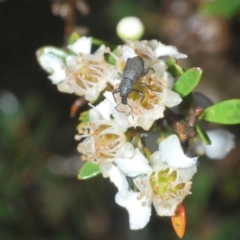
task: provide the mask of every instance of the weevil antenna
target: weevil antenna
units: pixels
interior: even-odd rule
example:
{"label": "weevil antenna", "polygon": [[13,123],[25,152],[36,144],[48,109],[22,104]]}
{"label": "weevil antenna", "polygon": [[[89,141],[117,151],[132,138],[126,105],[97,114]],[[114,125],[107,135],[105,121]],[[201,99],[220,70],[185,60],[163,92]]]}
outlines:
{"label": "weevil antenna", "polygon": [[[118,110],[118,106],[122,104],[123,103],[119,103],[116,107],[115,105],[115,109],[119,112],[125,112],[123,111]],[[132,118],[134,119],[132,108],[129,104],[127,104],[129,107],[131,111]]]}

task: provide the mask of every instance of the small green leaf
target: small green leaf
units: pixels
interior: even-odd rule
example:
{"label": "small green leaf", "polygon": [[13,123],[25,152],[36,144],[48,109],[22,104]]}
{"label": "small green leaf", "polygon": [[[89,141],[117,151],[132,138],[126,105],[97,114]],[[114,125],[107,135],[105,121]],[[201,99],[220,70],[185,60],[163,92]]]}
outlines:
{"label": "small green leaf", "polygon": [[190,69],[189,69],[179,77],[173,88],[174,91],[178,93],[181,97],[185,97],[186,96],[193,91],[198,84],[201,78],[202,74],[202,69],[198,68],[192,68]]}
{"label": "small green leaf", "polygon": [[167,70],[175,77],[182,75],[184,73],[184,69],[178,64],[177,63],[175,58],[169,58],[166,63],[168,67],[168,69]]}
{"label": "small green leaf", "polygon": [[[116,61],[116,59],[110,54],[108,54],[107,58],[106,56],[106,61],[111,64],[114,65],[115,65]],[[111,52],[116,55],[117,55],[117,48],[116,48]]]}
{"label": "small green leaf", "polygon": [[77,129],[80,129],[86,126],[90,120],[89,115],[89,110],[81,113],[79,118],[80,122],[80,123],[77,127]]}
{"label": "small green leaf", "polygon": [[199,118],[211,122],[223,124],[239,124],[240,122],[240,99],[234,99],[230,100],[227,100],[211,106],[205,109]]}
{"label": "small green leaf", "polygon": [[68,40],[68,45],[71,45],[75,43],[80,37],[80,36],[77,32],[73,32],[70,36]]}
{"label": "small green leaf", "polygon": [[110,47],[111,49],[115,49],[116,47],[116,45],[114,45],[105,41],[101,40],[102,39],[92,38],[92,44],[97,46],[104,45]]}
{"label": "small green leaf", "polygon": [[91,178],[96,176],[101,173],[100,168],[98,164],[95,164],[90,162],[86,162],[81,168],[79,172],[77,177],[79,180],[83,180]]}
{"label": "small green leaf", "polygon": [[92,38],[92,44],[95,45],[100,46],[101,45],[105,45],[106,44],[103,40],[95,38]]}
{"label": "small green leaf", "polygon": [[211,145],[211,141],[204,129],[198,124],[196,124],[196,129],[199,136],[202,141],[205,145]]}
{"label": "small green leaf", "polygon": [[79,120],[84,123],[86,123],[90,121],[89,114],[89,110],[85,111],[80,114],[80,116]]}

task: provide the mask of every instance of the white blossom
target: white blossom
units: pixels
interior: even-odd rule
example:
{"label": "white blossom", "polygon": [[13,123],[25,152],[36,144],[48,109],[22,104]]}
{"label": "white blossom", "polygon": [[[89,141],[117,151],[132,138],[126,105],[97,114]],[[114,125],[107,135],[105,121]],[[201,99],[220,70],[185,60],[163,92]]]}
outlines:
{"label": "white blossom", "polygon": [[[130,92],[127,100],[129,105],[122,104],[120,94],[115,94],[114,99],[108,93],[103,94],[112,104],[118,112],[114,112],[115,121],[124,126],[124,129],[131,127],[141,127],[145,130],[149,130],[156,119],[163,118],[163,114],[166,107],[172,107],[178,105],[182,100],[178,93],[172,91],[171,89],[174,83],[174,79],[168,71],[167,73],[167,67],[164,60],[158,58],[158,56],[154,51],[158,46],[156,41],[129,41],[124,45],[118,47],[117,54],[110,53],[115,56],[116,62],[115,67],[118,72],[124,72],[124,67],[128,58],[132,58],[139,55],[144,61],[144,68],[150,67],[147,74],[141,77],[137,81],[134,85],[134,90]],[[118,88],[121,80],[119,76],[116,79],[113,74],[110,83],[113,85],[114,89]],[[133,94],[137,94],[138,98],[133,98]],[[143,94],[144,98],[138,94],[140,91]],[[173,56],[174,55],[170,50],[169,55]]]}
{"label": "white blossom", "polygon": [[86,100],[92,101],[96,99],[100,93],[106,86],[107,81],[108,71],[111,67],[104,59],[105,46],[101,46],[95,53],[91,54],[85,54],[81,53],[77,56],[68,56],[66,60],[66,77],[65,81],[60,83],[58,86],[59,91],[67,92],[70,93],[74,93],[80,96],[84,96]]}
{"label": "white blossom", "polygon": [[130,229],[135,230],[141,229],[145,227],[149,221],[151,214],[151,200],[145,196],[140,199],[139,198],[139,193],[135,192],[131,192],[129,191],[126,196],[127,197],[121,197],[123,196],[119,193],[116,194],[115,199],[116,203],[121,206],[125,208],[128,212],[129,213],[129,217]]}
{"label": "white blossom", "polygon": [[[46,47],[41,49],[37,52],[38,60],[41,66],[50,74],[49,79],[51,79],[53,83],[57,85],[59,91],[69,93],[74,93],[80,96],[84,96],[86,100],[93,101],[97,99],[101,91],[105,88],[107,84],[115,73],[113,73],[113,66],[109,64],[105,61],[104,56],[106,48],[104,45],[100,46],[92,55],[91,52],[91,38],[81,37],[74,43],[66,47],[71,50],[75,55],[66,53],[62,56],[49,52],[50,47]],[[54,49],[55,53],[58,49]]]}
{"label": "white blossom", "polygon": [[[78,125],[78,130],[79,134],[76,137],[77,140],[81,140],[78,146],[78,151],[83,154],[82,159],[85,160],[100,164],[100,165],[106,162],[113,161],[114,158],[118,156],[119,152],[126,142],[126,139],[122,130],[118,126],[110,117],[111,111],[107,108],[108,106],[105,101],[95,108],[91,109],[89,112],[89,122]],[[105,111],[101,111],[102,107],[106,107]]]}
{"label": "white blossom", "polygon": [[152,155],[149,164],[145,157],[141,156],[139,150],[135,152],[133,159],[117,159],[116,163],[119,170],[128,176],[135,177],[134,182],[138,189],[137,193],[129,190],[127,194],[123,195],[121,193],[121,189],[117,194],[115,200],[121,206],[126,208],[129,214],[130,225],[131,229],[139,229],[144,227],[149,220],[151,212],[151,204],[152,202],[159,216],[171,216],[175,215],[176,208],[190,192],[191,184],[191,179],[196,170],[196,164],[197,158],[189,158],[184,154],[179,141],[176,135],[171,135],[159,144],[159,150]]}
{"label": "white blossom", "polygon": [[[44,49],[43,48],[43,52],[40,51],[37,52],[39,62],[43,69],[49,73],[51,75],[48,77],[52,82],[53,84],[57,84],[65,80],[66,77],[66,73],[64,69],[64,63],[62,59],[50,53]],[[39,53],[41,52],[41,54]]]}
{"label": "white blossom", "polygon": [[71,50],[76,54],[89,54],[91,53],[92,39],[91,37],[82,37],[80,38],[72,44],[70,46],[69,44],[67,48]]}
{"label": "white blossom", "polygon": [[134,155],[130,158],[126,158],[118,157],[114,159],[114,160],[116,164],[123,173],[131,177],[135,177],[142,174],[148,174],[151,170],[151,168],[147,160],[139,150],[138,148],[136,149],[135,150]]}

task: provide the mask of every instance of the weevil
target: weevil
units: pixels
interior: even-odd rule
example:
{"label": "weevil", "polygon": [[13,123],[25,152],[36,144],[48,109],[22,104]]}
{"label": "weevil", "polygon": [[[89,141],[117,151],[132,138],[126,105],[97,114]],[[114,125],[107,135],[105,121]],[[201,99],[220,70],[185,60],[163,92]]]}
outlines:
{"label": "weevil", "polygon": [[[146,75],[150,69],[154,72],[154,69],[150,67],[144,68],[144,63],[143,59],[139,56],[136,56],[132,58],[128,58],[124,70],[123,68],[123,73],[118,73],[122,80],[119,86],[119,88],[117,88],[113,91],[113,95],[116,102],[115,95],[115,94],[120,93],[121,99],[121,103],[120,103],[116,106],[116,110],[120,104],[128,105],[130,108],[132,107],[128,104],[127,99],[128,95],[133,91],[135,91],[139,94],[141,98],[141,102],[142,102],[145,96],[142,92],[136,89],[134,89],[134,85],[138,79],[142,76]],[[140,84],[143,85],[147,85],[145,84]]]}

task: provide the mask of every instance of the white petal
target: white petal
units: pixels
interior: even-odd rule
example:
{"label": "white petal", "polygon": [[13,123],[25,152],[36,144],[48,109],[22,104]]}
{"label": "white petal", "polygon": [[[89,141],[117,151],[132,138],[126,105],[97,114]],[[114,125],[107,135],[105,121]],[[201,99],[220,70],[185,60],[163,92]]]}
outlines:
{"label": "white petal", "polygon": [[158,215],[161,216],[171,216],[175,215],[175,212],[177,207],[181,201],[176,198],[172,198],[168,200],[165,200],[157,202],[153,202],[153,204]]}
{"label": "white petal", "polygon": [[198,157],[193,158],[190,158],[185,155],[180,144],[180,142],[177,136],[175,135],[171,135],[160,143],[159,145],[159,149],[161,161],[167,163],[170,167],[177,168],[187,168],[191,167],[196,164],[197,158]]}
{"label": "white petal", "polygon": [[105,50],[106,49],[105,45],[101,45],[94,53],[93,56],[94,54],[94,56],[99,58],[99,60],[104,60],[104,56]]}
{"label": "white petal", "polygon": [[89,112],[89,118],[91,122],[97,121],[98,120],[102,120],[102,116],[101,113],[94,108],[92,109],[90,109]]}
{"label": "white petal", "polygon": [[[122,195],[120,196],[125,197],[128,191],[129,186],[127,181],[123,173],[115,166],[111,164],[111,165],[108,170],[107,170],[107,173],[111,181],[112,182],[113,182],[118,189],[119,195]],[[104,166],[104,165],[100,167],[103,168]],[[104,172],[106,172],[106,171],[102,170]],[[106,173],[105,174],[106,177]]]}
{"label": "white petal", "polygon": [[148,46],[152,49],[156,49],[158,47],[159,43],[156,39],[155,39],[148,41]]}
{"label": "white petal", "polygon": [[212,159],[221,159],[225,158],[228,153],[235,147],[235,135],[234,135],[228,131],[223,129],[215,129],[213,130],[207,131],[207,133],[211,141],[211,145],[205,146],[207,145],[203,145],[204,148],[207,156]]}
{"label": "white petal", "polygon": [[68,81],[64,81],[57,84],[58,91],[59,90],[61,92],[69,93],[73,93],[74,92],[72,88],[68,83]]}
{"label": "white petal", "polygon": [[121,171],[125,174],[131,177],[133,177],[137,176],[141,174],[147,174],[152,171],[152,169],[149,165],[147,160],[139,150],[140,149],[135,149],[135,153],[133,157],[134,158],[115,158],[115,162],[120,170]]}
{"label": "white petal", "polygon": [[66,76],[65,71],[63,68],[64,64],[61,58],[58,57],[48,53],[44,53],[44,51],[41,56],[38,58],[39,60],[40,65],[42,66],[44,70],[51,74],[48,78],[55,84],[56,84],[64,80]]}
{"label": "white petal", "polygon": [[151,202],[149,198],[143,197],[140,199],[138,199],[140,193],[134,192],[128,192],[127,196],[125,198],[123,197],[118,193],[116,194],[115,199],[116,203],[121,206],[127,209],[129,215],[130,229],[134,230],[141,229],[145,227],[149,221],[151,214]]}
{"label": "white petal", "polygon": [[123,50],[123,56],[122,56],[125,61],[127,61],[128,58],[132,58],[136,56],[137,56],[134,50],[130,47],[126,45],[124,45]]}
{"label": "white petal", "polygon": [[167,78],[167,87],[171,89],[173,88],[175,82],[173,77],[168,71],[167,73],[168,77]]}
{"label": "white petal", "polygon": [[75,71],[79,68],[78,65],[78,61],[77,63],[78,57],[76,56],[68,56],[66,59],[66,64],[69,70],[71,71]]}
{"label": "white petal", "polygon": [[121,158],[133,158],[134,154],[135,154],[135,150],[133,146],[130,142],[126,142],[122,147],[120,151],[119,150],[119,155],[117,155]]}
{"label": "white petal", "polygon": [[168,107],[172,107],[178,105],[180,102],[181,104],[182,99],[179,94],[165,87],[163,87],[163,98],[164,104]]}
{"label": "white petal", "polygon": [[68,49],[72,50],[74,53],[78,54],[80,53],[87,54],[91,53],[92,38],[90,37],[83,37],[79,38],[76,42],[71,45],[68,46]]}
{"label": "white petal", "polygon": [[105,100],[99,103],[95,108],[101,115],[103,119],[107,120],[108,122],[111,118],[111,115],[113,111],[113,107],[109,101],[110,100],[106,99]]}
{"label": "white petal", "polygon": [[154,51],[157,57],[165,56],[169,56],[177,58],[187,58],[187,55],[183,54],[178,52],[177,48],[173,46],[168,46],[163,44],[159,42],[158,47],[154,50],[156,51]]}
{"label": "white petal", "polygon": [[[141,127],[145,130],[149,130],[150,129],[152,125],[155,120],[163,117],[163,113],[165,109],[165,107],[161,104],[160,104],[154,108],[150,110],[145,114],[140,115],[140,117],[136,118],[137,122],[135,121],[136,122],[135,125],[137,125]],[[132,118],[129,118],[129,122],[134,126],[134,124],[132,122]]]}
{"label": "white petal", "polygon": [[113,96],[112,92],[106,91],[105,91],[103,95],[108,99],[111,104],[113,108],[113,116],[117,124],[122,130],[124,132],[126,131],[129,126],[128,124],[128,120],[125,114],[116,110],[116,108],[115,108],[117,104],[116,103]]}

